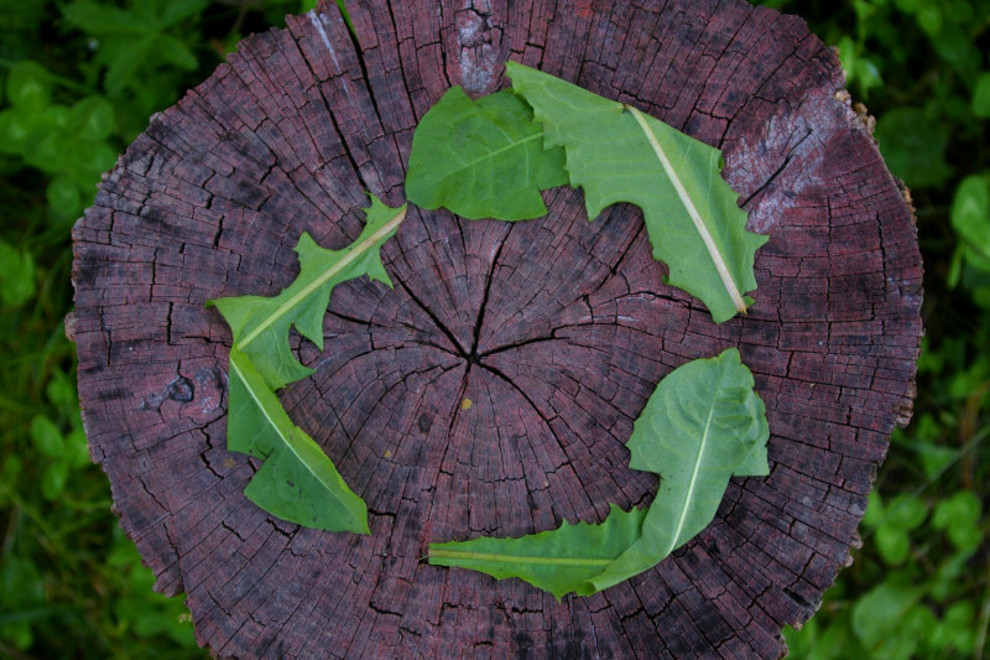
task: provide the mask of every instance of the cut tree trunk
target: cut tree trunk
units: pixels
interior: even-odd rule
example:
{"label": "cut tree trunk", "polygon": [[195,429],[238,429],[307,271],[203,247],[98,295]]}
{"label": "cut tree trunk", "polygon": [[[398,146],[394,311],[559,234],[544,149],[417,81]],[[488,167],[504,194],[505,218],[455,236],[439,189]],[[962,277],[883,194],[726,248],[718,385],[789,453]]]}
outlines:
{"label": "cut tree trunk", "polygon": [[[168,595],[185,592],[199,641],[220,656],[288,658],[610,657],[776,657],[786,653],[780,627],[805,622],[848,559],[890,431],[910,417],[919,340],[922,274],[916,232],[906,193],[888,173],[865,123],[849,106],[837,57],[797,19],[739,1],[603,2],[590,0],[423,2],[348,2],[354,35],[333,4],[288,21],[288,27],[248,38],[209,79],[152,121],[102,184],[96,203],[74,229],[76,309],[71,331],[78,345],[80,395],[92,456],[108,473],[121,523]],[[207,299],[248,294],[274,295],[296,276],[294,245],[304,230],[324,246],[340,248],[359,235],[368,190],[394,206],[402,203],[404,171],[416,122],[452,84],[479,96],[505,86],[503,63],[511,58],[636,107],[724,151],[725,176],[749,214],[749,227],[770,237],[755,259],[759,287],[750,314],[716,326],[701,303],[664,284],[665,267],[653,260],[639,209],[619,204],[589,223],[580,190],[548,191],[549,216],[522,223],[472,221],[414,208],[382,254],[395,289],[357,279],[335,289],[325,322],[326,351],[294,337],[299,356],[317,372],[280,393],[290,416],[320,444],[370,510],[371,536],[311,530],[270,517],[242,495],[259,463],[225,449],[229,329]],[[677,366],[737,346],[768,408],[770,476],[733,480],[711,526],[651,571],[591,597],[555,598],[525,583],[425,564],[427,542],[546,531],[566,520],[602,521],[613,502],[626,509],[648,502],[658,486],[654,476],[629,469],[625,440],[657,382]]]}

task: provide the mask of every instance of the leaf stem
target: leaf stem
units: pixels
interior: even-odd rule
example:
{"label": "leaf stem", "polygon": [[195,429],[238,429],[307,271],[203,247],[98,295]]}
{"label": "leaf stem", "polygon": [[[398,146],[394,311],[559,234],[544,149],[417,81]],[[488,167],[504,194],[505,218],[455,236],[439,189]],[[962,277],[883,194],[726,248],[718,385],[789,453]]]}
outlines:
{"label": "leaf stem", "polygon": [[[674,532],[671,536],[670,544],[659,557],[667,557],[678,547],[681,535],[690,510],[690,504],[693,500],[695,488],[698,483],[700,470],[704,460],[716,407],[716,402],[714,397],[710,404],[705,424],[697,450],[687,490],[684,499],[684,505],[681,509]],[[714,391],[718,393],[724,379],[724,374],[719,379],[718,385]]]}
{"label": "leaf stem", "polygon": [[738,312],[746,313],[746,304],[710,232],[693,201],[677,175],[676,171],[646,120],[646,116],[634,107],[628,104],[624,107],[629,111],[640,126],[673,185],[682,203],[690,216],[710,255],[720,278]]}
{"label": "leaf stem", "polygon": [[519,564],[553,565],[603,567],[609,565],[614,560],[608,559],[578,558],[534,556],[526,556],[507,554],[472,552],[456,550],[430,549],[429,554],[430,559],[472,560]]}
{"label": "leaf stem", "polygon": [[243,349],[271,326],[290,309],[294,307],[354,262],[377,243],[396,229],[406,216],[407,206],[403,205],[395,216],[374,233],[370,235],[360,243],[351,247],[347,254],[320,275],[289,298],[250,332],[243,337],[239,344],[239,348]]}

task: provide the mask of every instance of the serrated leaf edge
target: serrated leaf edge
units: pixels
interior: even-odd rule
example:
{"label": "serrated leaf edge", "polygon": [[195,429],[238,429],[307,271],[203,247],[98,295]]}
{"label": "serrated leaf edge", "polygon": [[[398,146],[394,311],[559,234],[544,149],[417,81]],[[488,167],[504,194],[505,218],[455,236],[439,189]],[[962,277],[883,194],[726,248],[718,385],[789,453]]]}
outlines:
{"label": "serrated leaf edge", "polygon": [[631,105],[625,104],[624,108],[631,114],[644,133],[650,145],[665,171],[700,236],[713,262],[720,279],[737,311],[746,314],[747,305],[733,278],[719,249],[715,242],[709,229],[681,180],[653,130],[648,124],[646,115]]}
{"label": "serrated leaf edge", "polygon": [[[311,466],[310,462],[296,451],[292,441],[286,437],[278,421],[271,416],[261,396],[268,396],[275,400],[275,404],[285,416],[292,429],[298,431],[295,441],[313,443],[331,471],[339,477],[339,473],[331,460],[309,435],[291,421],[274,392],[265,387],[263,395],[253,386],[239,361],[244,360],[250,364],[250,357],[236,349],[231,349],[228,362],[230,370],[239,380],[274,433],[282,440],[282,444],[313,478],[324,486],[327,493],[333,495],[341,510],[354,513],[343,499],[339,497],[335,484],[326,482]],[[352,523],[330,531],[350,531],[356,533],[369,534],[366,509],[363,517],[350,515]],[[341,482],[346,488],[344,494],[358,497],[341,478]],[[266,461],[273,458],[269,455],[261,458]]]}
{"label": "serrated leaf edge", "polygon": [[403,205],[395,216],[380,228],[358,244],[350,247],[345,255],[337,262],[287,300],[239,341],[239,347],[243,349],[289,311],[338,274],[360,258],[379,241],[388,236],[405,218],[407,211],[407,205]]}

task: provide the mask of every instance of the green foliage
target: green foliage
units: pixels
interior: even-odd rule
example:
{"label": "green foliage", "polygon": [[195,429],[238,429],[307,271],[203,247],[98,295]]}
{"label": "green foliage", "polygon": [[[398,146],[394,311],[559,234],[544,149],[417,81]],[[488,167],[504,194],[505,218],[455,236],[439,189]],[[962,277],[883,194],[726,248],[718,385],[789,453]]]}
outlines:
{"label": "green foliage", "polygon": [[286,0],[232,5],[194,1],[0,0],[0,198],[4,210],[0,233],[0,612],[0,657],[189,658],[206,655],[196,647],[189,615],[181,599],[153,593],[153,573],[142,565],[134,545],[119,531],[105,474],[90,462],[75,389],[75,350],[65,337],[62,320],[72,307],[70,225],[93,200],[100,177],[137,133],[146,128],[150,114],[174,103],[184,91],[206,77],[244,32],[264,30],[312,2]]}
{"label": "green foliage", "polygon": [[[515,538],[482,537],[462,542],[430,543],[428,556],[430,564],[480,571],[498,579],[519,578],[554,595],[559,600],[568,593],[592,594],[598,591],[592,581],[641,539],[643,522],[647,514],[647,509],[634,508],[627,512],[611,503],[609,514],[603,522],[596,525],[580,521],[575,524],[564,522],[558,528]],[[648,568],[657,562],[651,561]]]}
{"label": "green foliage", "polygon": [[876,137],[888,166],[911,187],[926,270],[926,303],[923,311],[927,333],[920,362],[914,420],[906,430],[897,431],[861,528],[864,545],[827,595],[820,612],[799,631],[785,634],[795,658],[982,658],[989,652],[988,633],[990,626],[990,520],[986,512],[990,471],[990,357],[985,348],[990,345],[990,140],[987,132],[990,113],[990,0],[852,0],[833,6],[783,0],[772,5],[804,16],[813,30],[838,48],[854,101],[867,100],[877,120]]}
{"label": "green foliage", "polygon": [[73,220],[93,200],[100,174],[113,165],[117,152],[108,140],[115,122],[114,109],[107,99],[99,93],[89,94],[69,104],[53,102],[54,75],[39,63],[26,60],[15,64],[9,69],[6,81],[8,107],[0,111],[0,154],[17,157],[25,164],[42,172],[49,177],[45,192],[50,216],[55,220]]}
{"label": "green foliage", "polygon": [[103,85],[111,96],[119,96],[125,89],[139,90],[148,86],[156,87],[162,72],[175,68],[188,71],[197,69],[198,61],[190,46],[181,39],[178,31],[183,28],[189,19],[199,15],[208,5],[208,0],[128,0],[126,9],[84,0],[78,0],[63,7],[62,14],[66,21],[93,38],[95,46],[94,64],[103,71]]}
{"label": "green foliage", "polygon": [[0,301],[4,306],[19,307],[25,304],[35,296],[37,289],[37,282],[34,258],[30,251],[23,248],[19,249],[0,240]]}
{"label": "green foliage", "polygon": [[364,534],[370,533],[365,502],[351,491],[329,458],[312,438],[292,422],[275,393],[268,385],[251,360],[234,345],[229,353],[229,409],[227,431],[227,450],[251,454],[266,461],[245,488],[244,495],[264,510],[282,519],[315,528]]}
{"label": "green foliage", "polygon": [[734,347],[714,358],[693,360],[677,368],[661,381],[635,424],[628,444],[631,468],[661,475],[657,497],[648,509],[624,511],[613,504],[606,520],[598,525],[562,523],[557,529],[515,538],[478,538],[473,540],[429,545],[429,563],[477,570],[501,579],[515,576],[552,593],[558,600],[569,591],[588,596],[648,570],[711,524],[731,477],[769,475],[766,451],[769,432],[764,405],[754,391],[754,379]]}
{"label": "green foliage", "polygon": [[952,175],[952,170],[945,159],[951,129],[937,117],[938,108],[929,107],[900,107],[891,109],[877,120],[875,136],[884,147],[885,160],[889,169],[914,187],[927,187],[940,185]]}
{"label": "green foliage", "polygon": [[372,206],[367,210],[367,221],[362,233],[352,244],[341,250],[326,249],[316,244],[307,232],[301,235],[295,249],[300,261],[300,270],[296,279],[276,296],[269,297],[246,295],[212,300],[207,304],[217,307],[231,328],[235,347],[247,355],[272,391],[313,374],[313,370],[301,364],[292,352],[289,343],[290,328],[294,328],[321,350],[324,346],[323,321],[333,289],[340,283],[363,276],[391,287],[392,282],[381,261],[380,250],[385,241],[393,235],[405,216],[406,206],[393,210],[372,196]]}

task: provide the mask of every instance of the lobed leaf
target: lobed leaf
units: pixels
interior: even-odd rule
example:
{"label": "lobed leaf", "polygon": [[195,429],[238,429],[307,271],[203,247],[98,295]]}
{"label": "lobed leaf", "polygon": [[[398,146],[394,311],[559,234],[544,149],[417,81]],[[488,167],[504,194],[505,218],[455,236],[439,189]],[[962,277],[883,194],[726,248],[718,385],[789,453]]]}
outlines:
{"label": "lobed leaf", "polygon": [[769,431],[764,404],[755,393],[752,373],[742,364],[738,349],[729,348],[716,358],[692,361],[678,368],[662,380],[634,425],[634,430],[627,444],[631,453],[630,468],[658,473],[662,478],[657,496],[644,521],[641,537],[607,569],[590,581],[598,591],[647,570],[698,534],[712,522],[731,476],[764,476],[769,474],[766,452]]}
{"label": "lobed leaf", "polygon": [[307,233],[303,233],[295,249],[300,259],[300,272],[296,279],[276,297],[266,297],[250,295],[217,299],[207,303],[218,308],[231,328],[235,346],[248,356],[273,391],[308,376],[313,372],[297,361],[289,345],[290,326],[323,350],[323,319],[334,287],[339,283],[362,276],[393,285],[380,259],[380,248],[395,232],[405,216],[406,206],[393,210],[372,196],[372,206],[368,209],[366,226],[356,241],[342,251],[319,247]]}
{"label": "lobed leaf", "polygon": [[543,130],[533,119],[529,106],[508,89],[473,101],[458,87],[453,87],[423,116],[414,134],[405,186],[408,199],[420,207],[429,209],[446,208],[456,214],[469,219],[493,217],[504,220],[528,219],[545,215],[547,210],[539,191],[567,183],[563,149],[544,150]]}
{"label": "lobed leaf", "polygon": [[329,530],[369,533],[365,503],[351,491],[329,459],[314,440],[292,422],[275,393],[278,388],[308,376],[313,371],[300,363],[291,351],[287,338],[291,327],[323,349],[322,323],[333,289],[339,283],[363,276],[392,285],[379,256],[382,244],[393,235],[404,218],[407,208],[391,209],[373,197],[365,228],[353,244],[342,250],[322,249],[304,232],[295,248],[300,260],[300,272],[296,279],[276,297],[245,296],[216,299],[206,304],[216,306],[232,329],[234,340],[229,359],[229,398],[227,436],[228,449],[261,458],[265,462],[245,489],[245,495],[263,509],[280,518],[306,526]]}
{"label": "lobed leaf", "polygon": [[722,322],[747,309],[752,300],[743,294],[757,288],[753,268],[755,250],[765,243],[768,237],[746,231],[746,213],[737,206],[737,196],[721,177],[721,152],[627,105],[611,101],[563,80],[510,61],[506,68],[514,88],[532,107],[537,121],[542,122],[547,148],[564,147],[566,154],[566,167],[572,186],[584,188],[589,218],[596,218],[607,206],[624,201],[641,206],[655,258],[664,261],[669,267],[669,283],[699,298],[709,309],[715,322]]}
{"label": "lobed leaf", "polygon": [[629,442],[631,468],[656,473],[662,478],[657,498],[648,509],[625,512],[615,506],[601,525],[565,523],[555,530],[509,539],[483,537],[469,541],[429,545],[429,563],[479,570],[499,579],[516,576],[559,597],[570,592],[588,596],[649,569],[711,524],[731,476],[758,476],[768,474],[766,447],[769,434],[764,405],[753,390],[754,382],[750,371],[742,364],[738,351],[731,347],[715,358],[696,360],[678,368],[661,381],[636,423]]}
{"label": "lobed leaf", "polygon": [[636,509],[626,512],[613,504],[606,520],[598,525],[581,522],[574,524],[565,522],[557,529],[521,537],[504,539],[487,537],[461,542],[429,544],[429,564],[474,569],[499,579],[518,577],[535,586],[551,592],[558,600],[568,592],[592,593],[589,580],[600,573],[633,544],[640,536],[646,509]]}
{"label": "lobed leaf", "polygon": [[279,518],[313,528],[370,534],[365,503],[345,483],[332,462],[313,439],[291,421],[277,397],[245,354],[233,347],[229,359],[229,385],[228,450],[246,453],[265,461],[244,490],[245,496],[260,507]]}

